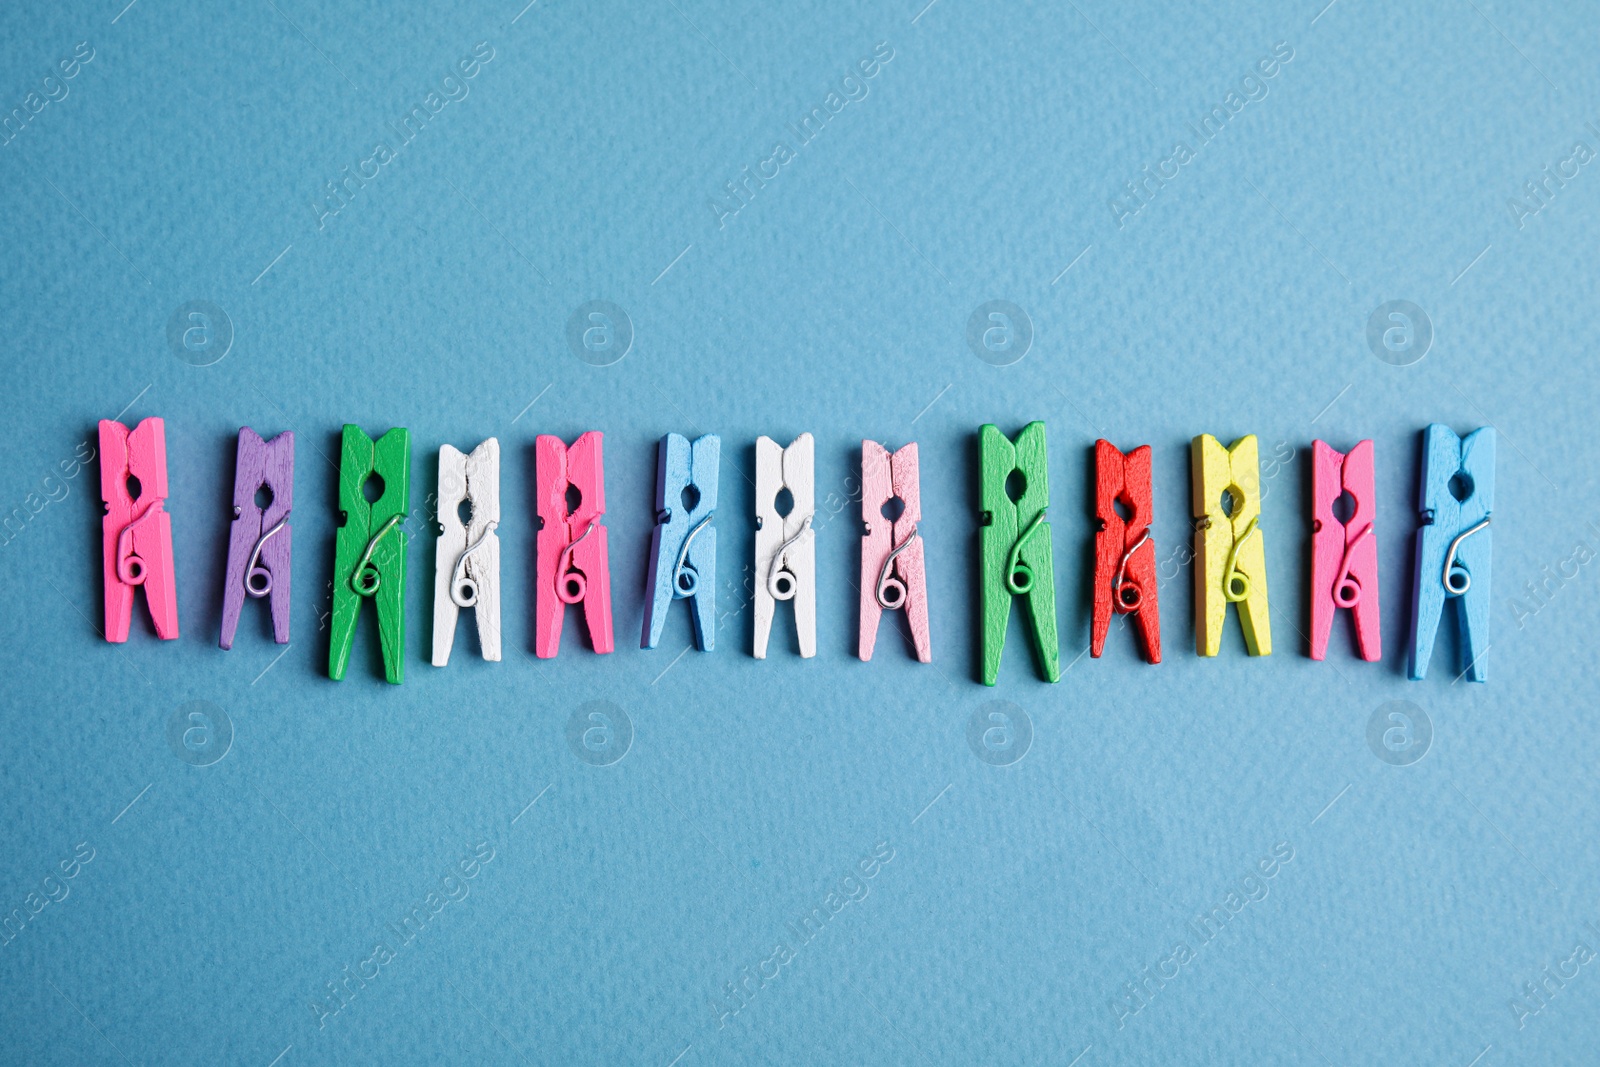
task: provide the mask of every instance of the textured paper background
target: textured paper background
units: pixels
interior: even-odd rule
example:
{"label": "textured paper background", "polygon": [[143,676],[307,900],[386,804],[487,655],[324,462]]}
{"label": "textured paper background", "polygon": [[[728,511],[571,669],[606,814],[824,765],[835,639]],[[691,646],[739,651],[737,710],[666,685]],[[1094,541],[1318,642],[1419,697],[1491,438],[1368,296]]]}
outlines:
{"label": "textured paper background", "polygon": [[[1560,1064],[1592,1059],[1600,963],[1569,963],[1579,942],[1598,951],[1593,634],[1600,619],[1593,258],[1600,162],[1515,212],[1508,202],[1600,136],[1599,23],[1579,6],[1456,0],[1407,12],[1367,0],[1281,4],[799,3],[770,8],[700,0],[421,4],[96,2],[0,11],[0,110],[23,109],[1,150],[5,443],[0,503],[20,519],[0,550],[4,727],[0,911],[31,916],[0,952],[0,1058],[13,1063],[1066,1064],[1231,1063]],[[1500,430],[1490,683],[1456,683],[1450,637],[1424,684],[1403,679],[1419,430],[1431,421]],[[976,684],[976,426],[1047,420],[1064,679],[1041,685],[1016,622],[997,689]],[[406,684],[382,684],[370,610],[346,682],[325,679],[337,436],[342,422],[414,433]],[[143,615],[123,648],[101,642],[97,463],[63,479],[59,465],[117,413],[166,418],[183,638],[157,643]],[[604,430],[618,652],[596,658],[569,628],[558,660],[532,657],[532,439]],[[1187,441],[1198,432],[1261,437],[1275,655],[1247,660],[1233,619],[1219,659],[1193,656]],[[1385,659],[1361,664],[1342,620],[1325,664],[1306,658],[1310,440],[1376,440]],[[920,667],[887,630],[872,664],[855,660],[856,468],[860,438],[920,442],[935,663]],[[428,666],[437,447],[502,439],[506,661],[483,664],[465,626],[448,670]],[[723,435],[718,650],[688,654],[689,613],[677,604],[661,649],[638,651],[657,438],[669,431]],[[1120,627],[1101,661],[1089,659],[1090,447],[1153,444],[1165,663],[1146,667]],[[817,436],[819,657],[799,661],[785,613],[766,663],[748,656],[753,440]],[[249,604],[232,653],[216,649],[236,429],[298,433],[293,643],[280,659],[261,605]],[[334,214],[313,206],[483,41],[494,57]],[[625,359],[597,368],[568,347],[567,320],[590,299],[625,308],[635,334]],[[996,368],[967,345],[968,316],[989,299],[1024,308],[1034,335],[1021,361]],[[1368,316],[1389,299],[1424,308],[1434,336],[1422,361],[1394,367],[1368,346]],[[235,334],[224,359],[169,344],[168,322],[191,299],[220,307]],[[1135,214],[1110,205],[1183,140],[1196,155]],[[782,141],[794,156],[734,214],[723,189]],[[453,899],[407,944],[389,929],[454,872]],[[1369,722],[1395,699],[1413,702],[1410,742],[1369,745]],[[837,90],[857,95],[806,145],[788,127]],[[1256,96],[1203,148],[1191,129],[1232,91]],[[1204,947],[1189,921],[1256,893]],[[568,744],[591,701],[610,702],[610,730]],[[330,1000],[382,939],[395,956]],[[1272,78],[1240,87],[1279,43],[1294,55]],[[43,81],[82,41],[94,52],[69,81]],[[840,84],[879,44],[893,55],[869,80]],[[816,906],[832,915],[810,941],[788,927]]]}

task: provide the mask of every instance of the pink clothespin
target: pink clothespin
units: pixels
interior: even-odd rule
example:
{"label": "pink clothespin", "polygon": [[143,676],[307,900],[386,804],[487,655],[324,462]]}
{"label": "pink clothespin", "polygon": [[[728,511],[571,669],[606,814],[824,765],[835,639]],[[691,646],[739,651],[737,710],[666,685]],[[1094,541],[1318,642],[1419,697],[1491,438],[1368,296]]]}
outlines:
{"label": "pink clothespin", "polygon": [[[1361,658],[1376,662],[1381,656],[1377,542],[1374,533],[1375,503],[1373,442],[1361,440],[1348,454],[1341,454],[1320,439],[1313,442],[1313,533],[1311,583],[1311,659],[1324,660],[1336,609],[1351,609]],[[1341,523],[1334,513],[1335,503],[1347,492],[1355,502],[1349,520]]]}
{"label": "pink clothespin", "polygon": [[105,637],[109,642],[122,643],[128,639],[135,590],[142,585],[157,635],[165,641],[179,637],[170,515],[163,508],[168,489],[163,419],[153,417],[143,420],[131,431],[118,421],[100,420],[101,492],[106,511],[103,522]]}
{"label": "pink clothespin", "polygon": [[[881,444],[866,439],[862,443],[862,514],[865,526],[861,554],[859,657],[867,662],[872,656],[883,610],[904,610],[919,662],[932,662],[923,548],[919,534],[920,488],[917,443],[908,444],[892,454]],[[899,515],[891,521],[883,509],[894,499],[902,505]]]}
{"label": "pink clothespin", "polygon": [[[540,658],[553,658],[558,652],[566,605],[581,605],[594,652],[607,653],[614,651],[606,528],[601,523],[605,505],[601,432],[585,432],[568,448],[558,436],[538,435],[535,448],[537,512],[541,525],[537,538],[537,577],[535,653]],[[568,490],[579,494],[575,506],[568,511]]]}

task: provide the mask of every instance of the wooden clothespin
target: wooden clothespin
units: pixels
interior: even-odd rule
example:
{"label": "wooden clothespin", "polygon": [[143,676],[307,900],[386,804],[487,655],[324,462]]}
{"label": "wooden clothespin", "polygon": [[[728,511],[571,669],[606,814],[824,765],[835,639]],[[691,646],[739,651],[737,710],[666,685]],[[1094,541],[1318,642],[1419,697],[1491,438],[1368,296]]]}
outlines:
{"label": "wooden clothespin", "polygon": [[[442,531],[436,543],[432,664],[443,667],[449,662],[460,610],[472,608],[483,659],[498,662],[501,658],[501,605],[499,541],[496,532],[500,519],[499,487],[500,475],[500,452],[498,439],[490,437],[467,455],[448,443],[440,448],[438,482],[438,517]],[[459,510],[464,503],[470,511],[464,524]]]}
{"label": "wooden clothespin", "polygon": [[[553,658],[559,649],[565,606],[581,605],[593,651],[608,654],[614,649],[609,581],[608,532],[600,520],[606,512],[601,432],[589,430],[568,447],[558,436],[540,435],[536,438],[536,474],[537,512],[541,525],[538,535],[535,655],[541,658]],[[568,491],[577,493],[576,506],[568,510]]]}
{"label": "wooden clothespin", "polygon": [[1037,420],[1026,425],[1013,442],[990,423],[980,428],[980,514],[981,594],[983,606],[983,684],[996,685],[1013,596],[1025,597],[1025,610],[1030,622],[1039,670],[1048,682],[1059,681],[1060,668],[1050,527],[1044,516],[1049,502],[1045,424]]}
{"label": "wooden clothespin", "polygon": [[[1313,527],[1310,600],[1311,637],[1310,652],[1312,660],[1324,660],[1336,611],[1341,608],[1350,609],[1360,654],[1365,661],[1378,661],[1381,657],[1378,550],[1374,524],[1376,513],[1373,441],[1360,441],[1346,454],[1341,454],[1321,439],[1313,441]],[[1335,513],[1335,504],[1347,492],[1355,504],[1347,521],[1341,521]]]}
{"label": "wooden clothespin", "polygon": [[[396,426],[375,442],[358,426],[347,423],[343,428],[339,477],[339,506],[343,521],[336,534],[329,667],[330,679],[339,680],[345,676],[363,600],[374,600],[386,680],[393,685],[404,682],[404,598],[407,537],[401,526],[409,509],[409,430]],[[379,495],[369,504],[363,488],[375,478]]]}
{"label": "wooden clothespin", "polygon": [[[756,443],[756,503],[754,621],[753,656],[765,659],[777,601],[792,600],[800,653],[804,659],[816,656],[816,601],[814,507],[814,442],[811,434],[802,432],[786,449],[764,435]],[[787,513],[779,514],[776,498],[786,488],[793,500]]]}
{"label": "wooden clothespin", "polygon": [[170,515],[163,509],[168,487],[163,419],[153,416],[142,421],[132,430],[114,420],[100,420],[98,428],[101,463],[101,491],[104,504],[103,539],[105,639],[109,642],[124,643],[128,638],[135,591],[143,585],[147,606],[159,638],[170,641],[179,637]]}
{"label": "wooden clothespin", "polygon": [[[1271,654],[1271,633],[1263,534],[1259,527],[1259,462],[1256,436],[1247,434],[1225,449],[1215,437],[1205,433],[1192,439],[1193,514],[1198,521],[1195,534],[1197,654],[1207,657],[1219,654],[1228,603],[1236,603],[1248,654],[1264,656]],[[1232,507],[1225,509],[1221,498],[1227,492]]]}
{"label": "wooden clothespin", "polygon": [[1426,676],[1440,619],[1448,601],[1454,603],[1460,659],[1469,681],[1487,681],[1485,655],[1489,646],[1491,570],[1491,522],[1494,492],[1495,428],[1485,426],[1460,439],[1448,426],[1433,424],[1426,428],[1422,460],[1420,506],[1423,523],[1417,532],[1413,619],[1408,674],[1413,681]]}
{"label": "wooden clothespin", "polygon": [[[1100,526],[1096,538],[1091,647],[1091,656],[1101,657],[1113,614],[1133,615],[1146,659],[1152,664],[1161,662],[1161,652],[1155,546],[1150,533],[1153,511],[1151,476],[1151,448],[1147,444],[1125,454],[1103,438],[1096,441],[1096,513]],[[1119,507],[1129,512],[1125,519]]]}
{"label": "wooden clothespin", "polygon": [[[883,611],[904,610],[919,662],[932,662],[923,543],[920,537],[920,485],[917,443],[909,443],[893,453],[876,441],[862,440],[862,514],[864,525],[861,550],[859,656],[864,662],[871,659]],[[885,509],[895,499],[901,504],[898,516],[891,519]]]}
{"label": "wooden clothespin", "polygon": [[[224,584],[220,647],[231,650],[245,599],[269,599],[275,643],[286,644],[290,641],[291,515],[293,499],[294,432],[286,431],[266,442],[249,426],[241,428],[238,435],[232,523]],[[266,494],[265,506],[257,505],[258,496]]]}
{"label": "wooden clothespin", "polygon": [[720,437],[710,433],[691,442],[681,434],[669,433],[659,442],[656,488],[657,523],[652,534],[649,582],[641,648],[655,649],[662,635],[669,607],[674,599],[690,599],[696,646],[702,651],[713,651],[715,626],[716,530],[712,525],[717,505],[720,447]]}

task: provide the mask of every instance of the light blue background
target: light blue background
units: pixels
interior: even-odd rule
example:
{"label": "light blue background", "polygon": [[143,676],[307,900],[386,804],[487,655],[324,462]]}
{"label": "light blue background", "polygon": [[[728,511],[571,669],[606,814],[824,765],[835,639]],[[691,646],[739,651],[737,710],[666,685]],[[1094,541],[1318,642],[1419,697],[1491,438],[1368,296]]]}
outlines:
{"label": "light blue background", "polygon": [[[0,153],[6,451],[0,498],[8,512],[56,494],[0,551],[4,727],[0,915],[21,907],[82,841],[95,856],[0,954],[0,1056],[10,1063],[1043,1064],[1243,1063],[1558,1064],[1593,1062],[1600,964],[1590,963],[1521,1023],[1509,1002],[1582,943],[1600,951],[1594,657],[1600,566],[1573,559],[1600,546],[1594,261],[1600,179],[1591,163],[1521,225],[1506,203],[1600,124],[1600,21],[1576,4],[1451,0],[1409,12],[1370,0],[1188,5],[887,0],[760,7],[703,0],[421,4],[76,0],[0,10],[0,111],[10,112],[82,40],[95,57]],[[370,608],[346,682],[325,679],[338,430],[411,428],[415,507],[435,488],[437,447],[502,439],[506,660],[484,664],[465,623],[449,668],[429,667],[433,539],[421,510],[411,529],[405,686],[382,683]],[[1259,434],[1264,458],[1285,454],[1263,505],[1276,652],[1248,660],[1232,616],[1221,658],[1194,656],[1190,570],[1161,586],[1165,663],[1145,666],[1119,626],[1102,661],[1087,658],[1092,440],[1154,445],[1159,558],[1189,543],[1188,440]],[[1455,684],[1448,636],[1425,683],[1403,680],[1419,430],[1431,421],[1499,429],[1491,681]],[[976,684],[975,428],[1047,420],[1064,679],[1039,683],[1015,622],[997,690]],[[46,485],[45,475],[122,410],[166,418],[182,639],[156,642],[141,603],[126,647],[100,641],[98,464]],[[604,430],[618,652],[596,658],[568,627],[559,659],[531,656],[532,438]],[[855,659],[857,530],[848,498],[861,438],[920,443],[935,662],[921,667],[887,630],[872,664]],[[1362,664],[1341,621],[1327,663],[1306,656],[1310,440],[1377,443],[1385,659]],[[638,651],[657,439],[667,431],[723,435],[718,650],[688,655],[689,613],[677,604],[661,649]],[[753,440],[817,436],[819,656],[800,661],[785,610],[767,662],[748,656]],[[261,605],[249,604],[233,652],[216,649],[237,428],[298,433],[293,642],[280,661]],[[495,56],[403,153],[320,228],[313,201],[481,41]],[[708,204],[882,41],[894,59],[725,226]],[[1120,226],[1109,205],[1281,43],[1294,58],[1147,206]],[[495,858],[336,1016],[309,1005],[481,841]],[[1294,859],[1136,1015],[1111,1006],[1280,842]],[[894,858],[735,1015],[710,1007],[881,841]],[[591,298],[625,307],[637,333],[626,359],[599,369],[568,351],[566,319]],[[1026,308],[1036,333],[1025,359],[997,369],[967,347],[967,316],[991,298]],[[1367,316],[1391,298],[1422,305],[1436,333],[1421,363],[1391,367],[1367,347]],[[222,306],[237,334],[224,360],[199,369],[173,355],[167,320],[193,298]],[[1376,758],[1367,721],[1387,700],[1413,700],[1433,722],[1432,750],[1409,767]],[[594,699],[622,708],[636,734],[621,762],[592,767],[566,743],[568,718]],[[199,699],[224,710],[236,734],[220,763],[191,767],[165,740],[174,710]],[[967,742],[968,718],[999,698],[1032,723],[1032,747],[1009,767],[982,762]],[[1573,560],[1536,614],[1523,587]]]}

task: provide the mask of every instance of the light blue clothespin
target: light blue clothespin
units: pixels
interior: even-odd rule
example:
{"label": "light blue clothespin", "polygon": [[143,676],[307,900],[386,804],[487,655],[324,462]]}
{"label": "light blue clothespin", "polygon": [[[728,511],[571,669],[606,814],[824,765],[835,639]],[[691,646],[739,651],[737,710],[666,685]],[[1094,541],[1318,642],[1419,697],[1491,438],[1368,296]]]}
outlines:
{"label": "light blue clothespin", "polygon": [[1421,680],[1426,674],[1441,616],[1448,602],[1454,601],[1460,656],[1468,680],[1486,681],[1485,655],[1489,646],[1491,547],[1490,525],[1494,491],[1495,428],[1483,427],[1460,439],[1449,427],[1433,424],[1425,430],[1419,506],[1425,523],[1418,529],[1409,671],[1411,680]]}
{"label": "light blue clothespin", "polygon": [[717,504],[720,437],[709,433],[690,443],[685,437],[674,433],[666,435],[659,443],[657,481],[657,523],[652,537],[649,587],[641,648],[655,649],[661,637],[672,599],[691,599],[696,646],[703,652],[714,649],[716,560],[716,532],[712,524]]}

